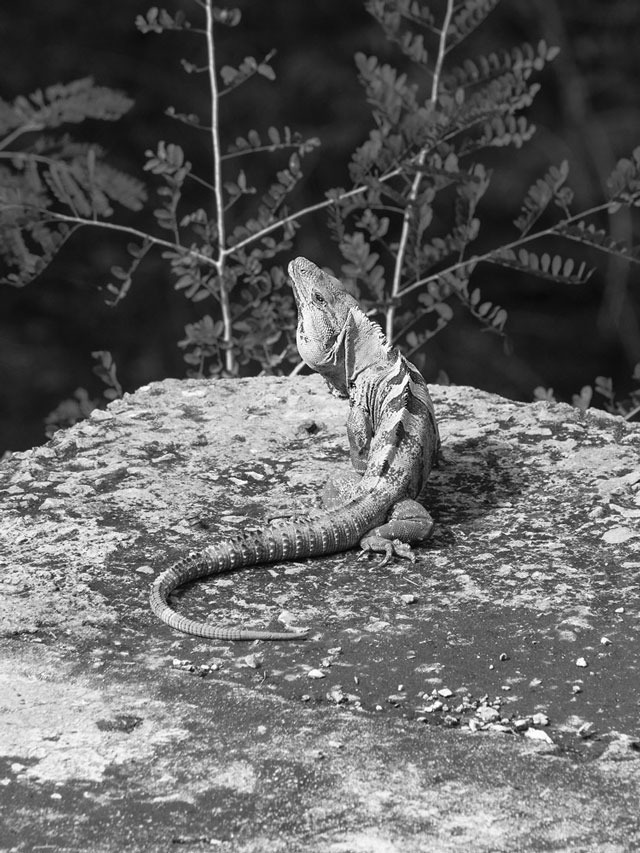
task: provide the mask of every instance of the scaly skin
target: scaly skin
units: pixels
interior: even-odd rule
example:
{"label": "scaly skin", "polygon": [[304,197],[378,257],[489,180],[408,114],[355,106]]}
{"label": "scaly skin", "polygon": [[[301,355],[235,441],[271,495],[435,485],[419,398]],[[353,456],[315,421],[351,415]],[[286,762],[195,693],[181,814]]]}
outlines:
{"label": "scaly skin", "polygon": [[241,568],[329,554],[351,549],[359,543],[365,551],[385,552],[385,562],[394,554],[407,557],[409,544],[426,540],[433,530],[433,519],[419,502],[440,444],[432,403],[424,380],[415,367],[386,342],[381,329],[361,312],[356,301],[344,290],[340,282],[303,257],[290,262],[289,269],[299,313],[297,341],[301,357],[313,369],[322,374],[335,392],[350,399],[350,411],[347,426],[352,463],[358,477],[341,506],[328,510],[322,519],[266,527],[254,535],[220,543],[189,555],[164,572],[152,584],[149,602],[154,613],[172,628],[200,637],[224,640],[276,640],[305,639],[307,632],[273,632],[220,627],[182,617],[167,604],[170,594],[181,585],[195,579]]}

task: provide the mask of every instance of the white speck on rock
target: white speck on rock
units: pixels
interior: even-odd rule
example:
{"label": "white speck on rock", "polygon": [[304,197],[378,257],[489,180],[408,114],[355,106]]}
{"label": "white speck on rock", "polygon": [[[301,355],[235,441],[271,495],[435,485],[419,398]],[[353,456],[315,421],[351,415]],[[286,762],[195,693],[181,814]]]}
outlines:
{"label": "white speck on rock", "polygon": [[640,531],[627,527],[619,526],[610,529],[603,534],[602,540],[608,544],[621,544],[633,538],[640,536]]}

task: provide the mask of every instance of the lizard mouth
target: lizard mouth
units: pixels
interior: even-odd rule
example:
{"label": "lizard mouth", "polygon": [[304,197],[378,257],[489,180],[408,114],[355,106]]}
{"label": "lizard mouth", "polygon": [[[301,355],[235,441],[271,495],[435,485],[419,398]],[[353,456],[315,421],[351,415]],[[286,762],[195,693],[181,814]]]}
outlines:
{"label": "lizard mouth", "polygon": [[291,281],[294,294],[298,306],[302,306],[310,303],[310,296],[311,290],[309,283],[319,272],[318,267],[310,261],[303,257],[299,257],[292,260],[288,266],[288,273]]}

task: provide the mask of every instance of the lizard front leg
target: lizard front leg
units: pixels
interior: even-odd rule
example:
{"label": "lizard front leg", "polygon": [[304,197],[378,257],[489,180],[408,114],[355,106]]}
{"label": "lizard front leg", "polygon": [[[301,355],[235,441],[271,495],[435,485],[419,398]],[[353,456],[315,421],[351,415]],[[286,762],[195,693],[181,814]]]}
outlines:
{"label": "lizard front leg", "polygon": [[433,533],[434,521],[423,505],[412,499],[403,499],[393,506],[385,523],[370,530],[360,541],[360,545],[363,550],[363,557],[374,552],[386,554],[380,565],[385,565],[395,556],[415,560],[410,545],[426,541]]}

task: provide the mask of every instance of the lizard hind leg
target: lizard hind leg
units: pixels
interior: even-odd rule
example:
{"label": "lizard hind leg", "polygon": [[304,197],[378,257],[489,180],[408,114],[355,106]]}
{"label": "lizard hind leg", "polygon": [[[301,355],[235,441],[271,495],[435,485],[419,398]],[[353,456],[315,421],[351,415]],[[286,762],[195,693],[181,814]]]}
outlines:
{"label": "lizard hind leg", "polygon": [[412,499],[404,499],[395,504],[392,508],[385,523],[371,530],[362,537],[360,545],[364,552],[362,557],[375,553],[385,553],[381,565],[387,564],[394,556],[414,561],[415,557],[411,549],[411,545],[426,541],[432,534],[434,527],[434,520],[423,505]]}
{"label": "lizard hind leg", "polygon": [[321,495],[321,502],[324,509],[333,509],[341,506],[349,502],[359,494],[359,488],[361,481],[361,475],[353,471],[341,473],[339,476],[329,478],[323,487]]}

